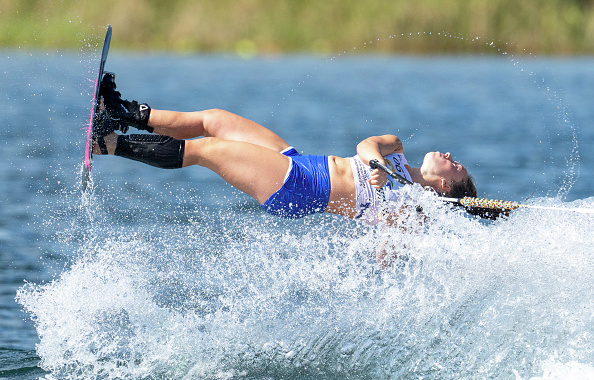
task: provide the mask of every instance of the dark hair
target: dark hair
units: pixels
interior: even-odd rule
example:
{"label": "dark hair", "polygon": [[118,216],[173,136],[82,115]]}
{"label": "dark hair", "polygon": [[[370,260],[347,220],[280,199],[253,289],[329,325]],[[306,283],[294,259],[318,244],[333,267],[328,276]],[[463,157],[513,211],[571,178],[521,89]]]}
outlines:
{"label": "dark hair", "polygon": [[468,175],[463,181],[456,182],[451,185],[450,191],[444,194],[445,197],[454,198],[472,197],[475,198],[477,197],[477,192],[474,178],[472,176]]}
{"label": "dark hair", "polygon": [[[455,198],[471,197],[476,199],[477,195],[477,192],[474,178],[469,175],[466,179],[452,184],[450,191],[442,196],[444,197]],[[494,220],[502,216],[508,216],[510,210],[500,209],[502,210],[485,207],[475,206],[462,206],[469,214],[483,218]]]}

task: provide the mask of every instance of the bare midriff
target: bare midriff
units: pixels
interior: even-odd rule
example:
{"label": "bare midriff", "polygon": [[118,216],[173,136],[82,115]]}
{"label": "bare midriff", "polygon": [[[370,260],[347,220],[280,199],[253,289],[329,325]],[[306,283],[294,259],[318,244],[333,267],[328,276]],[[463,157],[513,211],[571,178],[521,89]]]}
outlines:
{"label": "bare midriff", "polygon": [[331,185],[331,191],[329,201],[326,212],[340,215],[352,218],[356,215],[356,192],[354,178],[349,157],[345,158],[334,156],[328,156],[328,162]]}

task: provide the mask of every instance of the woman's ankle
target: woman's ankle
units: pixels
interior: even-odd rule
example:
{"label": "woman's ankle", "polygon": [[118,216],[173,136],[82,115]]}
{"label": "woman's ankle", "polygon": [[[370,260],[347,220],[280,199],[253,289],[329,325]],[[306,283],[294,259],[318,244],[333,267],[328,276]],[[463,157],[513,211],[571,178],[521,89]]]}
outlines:
{"label": "woman's ankle", "polygon": [[[113,155],[115,151],[117,144],[117,140],[119,135],[114,132],[110,134],[103,137],[103,139],[107,148],[108,153],[109,155]],[[96,142],[94,142],[93,147],[93,154],[100,155],[101,155],[101,150],[99,146]]]}

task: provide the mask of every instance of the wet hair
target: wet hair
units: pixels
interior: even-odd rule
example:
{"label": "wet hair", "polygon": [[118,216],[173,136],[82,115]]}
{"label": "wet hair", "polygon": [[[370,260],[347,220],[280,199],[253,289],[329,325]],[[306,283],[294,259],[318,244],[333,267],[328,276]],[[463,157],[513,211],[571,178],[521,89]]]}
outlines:
{"label": "wet hair", "polygon": [[450,191],[444,194],[445,197],[454,198],[472,197],[475,198],[477,197],[477,192],[474,178],[472,176],[468,175],[464,180],[456,182],[451,185]]}
{"label": "wet hair", "polygon": [[[455,198],[461,198],[468,197],[477,198],[477,192],[474,178],[469,175],[463,180],[452,184],[450,191],[442,196],[444,197]],[[495,220],[499,217],[509,215],[509,210],[500,210],[486,207],[474,206],[462,206],[469,214],[483,218]]]}

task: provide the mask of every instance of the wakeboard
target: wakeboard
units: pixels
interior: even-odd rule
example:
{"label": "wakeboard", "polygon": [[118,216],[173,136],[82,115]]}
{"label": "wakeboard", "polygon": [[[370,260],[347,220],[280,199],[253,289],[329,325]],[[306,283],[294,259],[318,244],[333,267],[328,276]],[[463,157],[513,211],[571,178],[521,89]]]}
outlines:
{"label": "wakeboard", "polygon": [[112,31],[111,25],[108,25],[104,41],[94,89],[94,96],[92,100],[92,104],[89,123],[86,129],[86,147],[82,171],[82,191],[85,192],[89,184],[92,165],[93,135],[93,129],[94,123],[96,123],[98,119],[99,109],[99,97],[100,85],[104,72],[105,63],[108,55]]}

